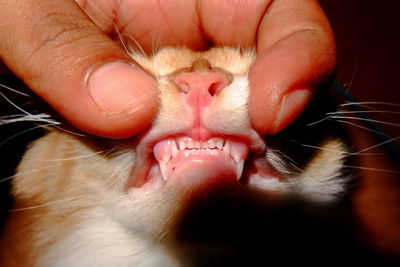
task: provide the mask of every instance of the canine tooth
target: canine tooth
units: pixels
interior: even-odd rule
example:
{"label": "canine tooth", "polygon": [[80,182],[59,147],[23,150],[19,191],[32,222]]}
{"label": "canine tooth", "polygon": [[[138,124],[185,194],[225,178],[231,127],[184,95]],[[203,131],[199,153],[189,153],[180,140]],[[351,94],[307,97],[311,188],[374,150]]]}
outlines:
{"label": "canine tooth", "polygon": [[166,163],[165,161],[159,161],[159,166],[161,174],[162,179],[165,181],[167,181],[167,177],[166,174],[167,170]]}
{"label": "canine tooth", "polygon": [[231,150],[231,155],[236,163],[239,163],[237,162],[241,161],[240,156],[237,152],[233,150],[232,152]]}
{"label": "canine tooth", "polygon": [[226,156],[230,156],[231,142],[228,140],[226,140],[225,147],[224,145],[223,150]]}
{"label": "canine tooth", "polygon": [[168,162],[170,159],[172,155],[172,140],[168,140],[165,148],[165,152],[163,156],[163,161]]}
{"label": "canine tooth", "polygon": [[238,181],[241,177],[243,172],[244,163],[244,160],[242,159],[238,162],[237,161],[236,169],[237,175],[237,179]]}

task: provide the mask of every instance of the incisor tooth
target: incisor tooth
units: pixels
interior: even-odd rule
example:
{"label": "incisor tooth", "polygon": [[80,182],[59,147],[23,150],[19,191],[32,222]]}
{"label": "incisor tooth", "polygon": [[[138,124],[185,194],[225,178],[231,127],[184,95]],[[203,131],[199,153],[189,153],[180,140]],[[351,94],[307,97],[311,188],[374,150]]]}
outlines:
{"label": "incisor tooth", "polygon": [[215,142],[215,138],[212,138],[207,141],[208,147],[208,148],[212,149],[216,147]]}
{"label": "incisor tooth", "polygon": [[216,145],[218,149],[222,149],[223,147],[223,139],[219,138],[216,140]]}
{"label": "incisor tooth", "polygon": [[240,179],[242,175],[244,164],[244,160],[242,159],[238,162],[237,163],[236,168],[237,176],[237,180],[241,180]]}
{"label": "incisor tooth", "polygon": [[194,145],[194,142],[192,138],[188,138],[187,136],[186,141],[186,147],[192,149],[193,149]]}
{"label": "incisor tooth", "polygon": [[194,146],[196,149],[201,148],[201,142],[196,140],[195,142],[194,140]]}

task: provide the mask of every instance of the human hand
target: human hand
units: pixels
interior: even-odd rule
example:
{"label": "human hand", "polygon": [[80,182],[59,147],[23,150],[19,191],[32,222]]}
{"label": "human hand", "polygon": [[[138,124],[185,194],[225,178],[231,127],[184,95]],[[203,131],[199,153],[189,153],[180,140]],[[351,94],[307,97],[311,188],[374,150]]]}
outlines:
{"label": "human hand", "polygon": [[238,1],[164,1],[138,0],[115,1],[111,0],[76,1],[68,0],[0,0],[2,7],[0,11],[0,55],[4,62],[38,94],[47,101],[70,122],[82,130],[98,135],[115,138],[132,136],[148,126],[157,109],[157,97],[155,81],[132,62],[123,49],[112,40],[116,37],[115,27],[122,33],[133,36],[148,54],[155,48],[170,45],[185,45],[195,50],[207,49],[210,44],[246,47],[257,47],[258,57],[250,72],[251,91],[250,96],[250,117],[255,128],[261,133],[276,133],[298,116],[311,97],[313,89],[331,73],[335,65],[335,46],[328,22],[316,2],[312,0]]}

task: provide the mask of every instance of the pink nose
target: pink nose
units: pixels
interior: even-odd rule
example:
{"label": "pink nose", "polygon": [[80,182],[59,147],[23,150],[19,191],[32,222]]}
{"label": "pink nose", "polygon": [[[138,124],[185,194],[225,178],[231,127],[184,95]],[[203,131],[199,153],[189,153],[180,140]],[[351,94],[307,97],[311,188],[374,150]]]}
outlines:
{"label": "pink nose", "polygon": [[194,94],[205,97],[211,96],[211,97],[215,95],[229,84],[230,82],[224,73],[216,72],[184,72],[175,77],[175,83],[183,93],[188,94]]}
{"label": "pink nose", "polygon": [[215,98],[214,96],[224,88],[229,85],[230,82],[228,78],[225,74],[218,72],[198,72],[183,72],[175,77],[175,83],[179,89],[183,94],[182,96],[184,101],[192,111],[193,119],[193,127],[198,126],[202,124],[202,115],[206,107],[210,106]]}

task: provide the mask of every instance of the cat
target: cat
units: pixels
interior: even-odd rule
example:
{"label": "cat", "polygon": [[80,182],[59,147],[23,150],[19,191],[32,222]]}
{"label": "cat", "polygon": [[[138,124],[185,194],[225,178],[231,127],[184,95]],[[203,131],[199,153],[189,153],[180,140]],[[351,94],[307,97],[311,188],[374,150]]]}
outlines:
{"label": "cat", "polygon": [[341,262],[345,257],[357,255],[363,250],[355,244],[347,227],[348,213],[343,207],[353,174],[344,167],[351,154],[342,130],[335,122],[323,119],[328,111],[334,111],[337,107],[323,90],[299,119],[276,136],[260,136],[251,126],[248,113],[249,69],[256,56],[255,51],[221,47],[216,47],[199,53],[185,48],[167,47],[150,56],[134,52],[131,57],[158,81],[160,108],[150,128],[135,137],[124,140],[109,140],[92,136],[81,137],[55,128],[31,144],[18,167],[13,183],[14,206],[2,236],[0,266],[241,266],[259,266],[260,260],[267,265],[275,261],[282,263],[296,262],[317,263],[319,257],[329,257],[330,262]]}

